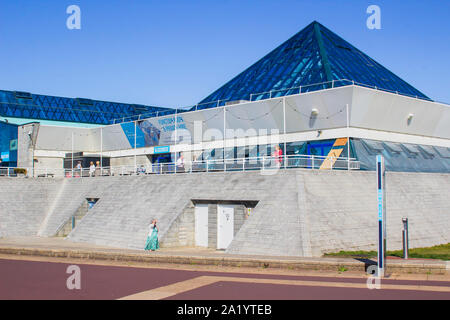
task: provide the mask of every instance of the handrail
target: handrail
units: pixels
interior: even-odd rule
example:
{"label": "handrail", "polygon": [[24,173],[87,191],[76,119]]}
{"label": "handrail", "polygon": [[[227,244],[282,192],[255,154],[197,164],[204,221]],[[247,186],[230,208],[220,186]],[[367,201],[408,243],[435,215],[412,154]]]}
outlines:
{"label": "handrail", "polygon": [[[133,166],[135,165],[123,166],[102,167],[92,170],[89,168],[83,168],[79,169],[75,168],[20,168],[25,169],[27,173],[20,176],[39,178],[45,177],[58,178],[84,178],[104,176],[119,176],[149,174],[176,173],[213,172],[221,171],[225,172],[230,171],[263,170],[300,168],[315,169],[325,169],[360,170],[360,165],[358,160],[354,158],[321,156],[311,155],[287,155],[273,156],[265,155],[267,156],[227,158],[214,158],[192,161],[160,163],[145,165]],[[19,176],[14,169],[18,168],[8,167],[0,167],[0,176],[15,177]]]}
{"label": "handrail", "polygon": [[[347,86],[357,86],[364,87],[380,91],[383,91],[405,96],[416,99],[434,102],[438,102],[430,99],[423,98],[418,96],[414,96],[409,94],[391,90],[372,85],[365,84],[347,79],[338,79],[334,80],[311,84],[297,86],[295,87],[279,89],[256,93],[251,93],[249,96],[249,102],[266,100],[279,97],[305,93]],[[177,108],[171,110],[157,111],[119,118],[111,120],[112,124],[117,124],[156,117],[159,117],[162,112],[163,116],[192,111],[199,111],[198,107],[204,105],[213,105],[210,108],[221,106],[221,103],[230,99],[221,99],[212,101],[200,103],[192,106]],[[318,87],[320,86],[330,86],[325,88],[321,88],[316,90],[308,90],[304,91],[302,90],[314,87]],[[269,97],[253,100],[253,96],[265,96]],[[274,97],[272,93],[277,92],[284,92],[287,94],[281,94]],[[288,93],[299,89],[299,93]],[[135,120],[131,119],[135,118]]]}
{"label": "handrail", "polygon": [[57,228],[55,234],[56,235],[60,232],[67,223],[72,220],[76,213],[73,214],[69,216],[71,217],[69,217],[60,224]]}

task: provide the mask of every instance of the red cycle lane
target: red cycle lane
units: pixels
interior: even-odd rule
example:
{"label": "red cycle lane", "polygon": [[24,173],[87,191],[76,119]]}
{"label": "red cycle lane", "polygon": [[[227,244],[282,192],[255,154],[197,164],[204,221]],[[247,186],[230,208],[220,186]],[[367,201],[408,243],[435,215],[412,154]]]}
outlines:
{"label": "red cycle lane", "polygon": [[[170,268],[153,268],[84,264],[76,264],[80,269],[81,289],[68,290],[67,279],[72,275],[66,272],[71,263],[0,259],[0,299],[6,300],[13,299],[55,299],[59,300],[82,299],[116,299],[142,292],[167,286],[202,276],[230,277],[248,279],[245,283],[233,280],[227,281],[222,278],[218,281],[192,290],[183,291],[166,298],[171,299],[208,300],[263,299],[295,299],[432,299],[450,299],[450,294],[445,292],[402,290],[370,290],[365,287],[366,278],[323,277],[318,276],[266,274],[259,272],[254,273],[209,271],[195,271]],[[382,279],[383,284],[445,287],[450,288],[450,281],[423,281]],[[269,282],[278,280],[289,281],[318,281],[330,283],[330,287],[326,286],[310,286],[269,283],[252,283],[253,279],[265,279]],[[333,283],[359,284],[360,288],[331,287]]]}

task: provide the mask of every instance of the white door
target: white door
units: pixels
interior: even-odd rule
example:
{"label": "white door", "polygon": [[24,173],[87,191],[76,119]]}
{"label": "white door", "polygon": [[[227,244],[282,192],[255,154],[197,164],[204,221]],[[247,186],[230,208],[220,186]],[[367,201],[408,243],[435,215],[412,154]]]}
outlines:
{"label": "white door", "polygon": [[208,205],[206,204],[197,204],[195,207],[195,245],[198,246],[204,247],[208,247]]}
{"label": "white door", "polygon": [[217,246],[218,249],[225,249],[229,246],[233,239],[234,235],[234,205],[218,205],[217,214],[218,215]]}

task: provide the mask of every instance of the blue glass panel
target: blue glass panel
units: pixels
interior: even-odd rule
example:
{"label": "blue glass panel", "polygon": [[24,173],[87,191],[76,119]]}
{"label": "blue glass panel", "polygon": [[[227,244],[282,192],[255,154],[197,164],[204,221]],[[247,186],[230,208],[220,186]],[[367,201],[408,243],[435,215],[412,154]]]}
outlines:
{"label": "blue glass panel", "polygon": [[[317,22],[313,22],[274,50],[204,99],[200,103],[212,102],[221,99],[226,99],[230,101],[243,100],[256,100],[268,98],[271,90],[280,90],[273,94],[272,97],[298,93],[298,88],[296,92],[285,90],[302,85],[301,92],[307,92],[325,89],[332,86],[331,81],[335,80],[333,85],[337,87],[352,84],[352,81],[388,91],[430,100],[428,97],[401,79],[372,59],[326,28]],[[317,85],[327,81],[331,83]]]}
{"label": "blue glass panel", "polygon": [[21,92],[15,92],[0,90],[0,115],[5,117],[26,118],[41,120],[63,121],[96,124],[111,124],[116,119],[122,119],[116,122],[136,120],[142,114],[146,114],[156,116],[156,112],[162,112],[173,113],[174,109],[157,107],[101,101],[81,98],[70,98],[40,95]]}
{"label": "blue glass panel", "polygon": [[355,156],[360,163],[361,169],[373,171],[376,169],[376,155],[380,154],[384,156],[385,160],[386,170],[390,171],[405,172],[442,172],[446,173],[450,172],[450,158],[442,157],[438,149],[444,149],[446,148],[398,143],[376,141],[364,139],[352,139],[352,148]]}
{"label": "blue glass panel", "polygon": [[18,126],[16,125],[0,121],[0,157],[2,158],[2,162],[0,166],[4,166],[17,167],[17,148],[18,130]]}

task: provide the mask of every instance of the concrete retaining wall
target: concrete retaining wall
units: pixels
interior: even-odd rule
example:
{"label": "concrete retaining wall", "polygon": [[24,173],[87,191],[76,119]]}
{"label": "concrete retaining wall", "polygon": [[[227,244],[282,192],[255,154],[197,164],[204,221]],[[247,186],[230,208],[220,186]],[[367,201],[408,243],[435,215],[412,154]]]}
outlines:
{"label": "concrete retaining wall", "polygon": [[12,178],[0,177],[0,236],[4,237],[11,236],[27,236],[36,235],[44,218],[50,199],[51,190],[53,190],[57,182],[49,180],[33,180],[22,178]]}
{"label": "concrete retaining wall", "polygon": [[[180,245],[192,245],[192,235],[178,227],[192,223],[192,199],[235,201],[259,201],[249,218],[244,221],[227,251],[231,253],[294,256],[319,256],[326,252],[345,250],[375,250],[377,241],[376,181],[374,172],[288,170],[272,175],[261,175],[259,171],[246,172],[210,173],[87,178],[83,179],[34,179],[0,178],[0,235],[5,236],[38,234],[46,236],[53,236],[58,226],[73,215],[87,197],[100,198],[96,205],[80,222],[67,238],[72,241],[139,249],[144,247],[149,222],[154,218],[159,219],[160,241],[169,245],[176,239]],[[387,226],[389,250],[401,248],[401,217],[408,217],[410,222],[410,247],[422,247],[450,242],[450,174],[409,173],[387,173]],[[174,229],[179,235],[174,236]]]}

